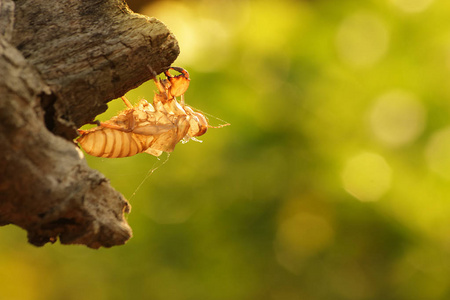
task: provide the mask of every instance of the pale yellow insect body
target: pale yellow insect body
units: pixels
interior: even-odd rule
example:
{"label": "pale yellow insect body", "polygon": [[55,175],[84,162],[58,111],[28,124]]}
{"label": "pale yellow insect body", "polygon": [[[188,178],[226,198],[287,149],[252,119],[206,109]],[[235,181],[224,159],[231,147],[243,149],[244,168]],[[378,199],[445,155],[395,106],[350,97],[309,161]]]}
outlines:
{"label": "pale yellow insect body", "polygon": [[[154,95],[153,105],[142,99],[134,108],[125,97],[121,97],[128,108],[109,120],[90,130],[79,130],[81,135],[77,140],[81,147],[89,154],[94,156],[114,158],[131,156],[143,152],[158,156],[165,152],[172,152],[179,141],[187,141],[192,138],[204,134],[209,126],[206,117],[202,114],[195,111],[184,103],[184,93],[189,85],[189,74],[183,68],[171,68],[182,73],[173,77],[169,72],[165,72],[167,79],[154,80],[159,92]],[[181,102],[176,101],[177,96],[181,96]]]}

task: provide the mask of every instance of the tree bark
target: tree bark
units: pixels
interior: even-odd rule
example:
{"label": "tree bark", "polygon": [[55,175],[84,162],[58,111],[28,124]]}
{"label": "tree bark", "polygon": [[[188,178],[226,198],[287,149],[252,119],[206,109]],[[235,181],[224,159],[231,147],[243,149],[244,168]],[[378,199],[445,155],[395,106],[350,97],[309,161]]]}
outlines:
{"label": "tree bark", "polygon": [[131,236],[131,230],[123,215],[129,212],[130,206],[124,197],[110,186],[108,180],[100,173],[88,167],[82,153],[72,140],[77,136],[76,129],[94,119],[96,115],[106,110],[106,103],[131,89],[152,78],[147,65],[158,74],[166,70],[177,57],[179,50],[176,40],[163,23],[153,18],[148,18],[131,12],[122,0],[61,0],[57,1],[35,0],[0,0],[0,154],[0,225],[15,224],[27,230],[29,242],[39,246],[59,239],[64,244],[83,244],[93,248],[108,247],[125,243]]}

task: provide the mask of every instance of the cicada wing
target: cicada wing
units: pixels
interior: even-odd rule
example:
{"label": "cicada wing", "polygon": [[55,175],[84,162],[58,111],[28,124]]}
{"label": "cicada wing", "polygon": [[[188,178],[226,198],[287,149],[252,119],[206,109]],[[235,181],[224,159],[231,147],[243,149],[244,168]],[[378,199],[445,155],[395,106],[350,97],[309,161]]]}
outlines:
{"label": "cicada wing", "polygon": [[155,137],[155,140],[150,147],[150,148],[158,151],[171,152],[173,151],[177,143],[186,135],[189,128],[189,123],[186,118],[186,116],[183,116],[176,119],[173,129]]}
{"label": "cicada wing", "polygon": [[174,129],[176,125],[172,124],[142,124],[134,128],[132,132],[137,134],[149,136],[155,136],[160,135]]}

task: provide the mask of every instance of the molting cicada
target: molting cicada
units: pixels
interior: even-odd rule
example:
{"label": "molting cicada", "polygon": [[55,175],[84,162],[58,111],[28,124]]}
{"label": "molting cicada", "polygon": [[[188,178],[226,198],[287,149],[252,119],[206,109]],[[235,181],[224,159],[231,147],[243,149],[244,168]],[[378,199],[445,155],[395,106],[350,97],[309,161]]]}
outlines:
{"label": "molting cicada", "polygon": [[[179,71],[180,75],[172,76],[167,70],[165,74],[166,78],[162,79],[153,78],[158,90],[153,99],[153,105],[143,99],[134,107],[124,96],[122,99],[128,108],[106,122],[99,122],[97,127],[87,130],[79,130],[80,136],[77,140],[81,147],[89,154],[95,156],[112,158],[125,157],[144,152],[157,156],[165,152],[171,152],[178,142],[188,140],[204,134],[210,126],[205,116],[201,113],[195,111],[185,103],[184,94],[188,88],[190,81],[188,71],[178,67],[170,67],[174,70]],[[180,102],[176,98],[180,96]],[[225,124],[217,127],[229,125]]]}

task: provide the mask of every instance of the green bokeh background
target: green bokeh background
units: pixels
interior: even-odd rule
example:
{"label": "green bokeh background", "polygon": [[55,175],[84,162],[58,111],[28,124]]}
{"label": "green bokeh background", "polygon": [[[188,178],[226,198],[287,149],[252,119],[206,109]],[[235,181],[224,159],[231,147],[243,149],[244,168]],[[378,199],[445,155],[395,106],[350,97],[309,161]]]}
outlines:
{"label": "green bokeh background", "polygon": [[[158,1],[139,6],[140,12],[158,18],[168,25],[180,42],[181,53],[174,65],[186,68],[193,79],[185,97],[188,104],[209,114],[212,126],[229,122],[232,126],[209,130],[200,143],[194,141],[178,145],[167,161],[164,155],[159,159],[146,154],[120,159],[106,159],[86,156],[89,165],[107,176],[114,187],[131,200],[132,212],[127,217],[135,236],[124,246],[95,250],[80,246],[47,245],[39,249],[26,243],[26,233],[17,227],[7,226],[0,229],[0,299],[155,299],[255,300],[378,299],[450,299],[450,2],[435,0],[399,0],[217,1]],[[151,81],[126,95],[132,102],[152,98],[155,88]],[[114,100],[100,119],[106,120],[124,108],[121,100]]]}

